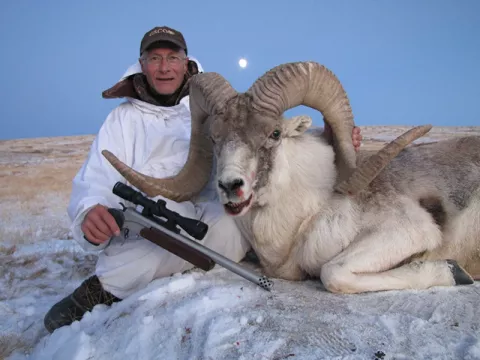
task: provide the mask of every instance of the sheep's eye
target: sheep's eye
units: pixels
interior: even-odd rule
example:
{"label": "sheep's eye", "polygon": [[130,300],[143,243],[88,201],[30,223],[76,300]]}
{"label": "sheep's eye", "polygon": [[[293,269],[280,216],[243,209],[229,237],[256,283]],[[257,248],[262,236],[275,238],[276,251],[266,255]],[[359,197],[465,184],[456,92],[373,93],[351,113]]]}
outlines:
{"label": "sheep's eye", "polygon": [[280,130],[274,130],[270,136],[272,139],[277,140],[280,138],[281,132]]}
{"label": "sheep's eye", "polygon": [[210,139],[213,144],[215,144],[215,141],[213,137],[211,136],[210,135]]}

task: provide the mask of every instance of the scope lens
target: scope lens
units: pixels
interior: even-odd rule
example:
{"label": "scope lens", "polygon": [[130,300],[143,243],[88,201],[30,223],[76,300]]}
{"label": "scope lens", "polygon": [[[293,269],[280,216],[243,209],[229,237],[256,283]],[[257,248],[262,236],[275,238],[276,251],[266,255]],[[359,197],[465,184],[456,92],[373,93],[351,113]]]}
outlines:
{"label": "scope lens", "polygon": [[114,187],[113,189],[113,193],[119,196],[128,201],[132,201],[135,196],[138,192],[128,186],[120,182],[117,182]]}

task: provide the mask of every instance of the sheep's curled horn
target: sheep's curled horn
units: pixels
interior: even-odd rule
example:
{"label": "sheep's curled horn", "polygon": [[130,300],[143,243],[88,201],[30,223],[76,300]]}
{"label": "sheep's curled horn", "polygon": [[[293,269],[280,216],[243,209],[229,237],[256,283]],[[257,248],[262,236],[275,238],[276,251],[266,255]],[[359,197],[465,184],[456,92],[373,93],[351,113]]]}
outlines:
{"label": "sheep's curled horn", "polygon": [[[339,172],[336,191],[346,194],[354,194],[364,189],[393,158],[407,145],[430,130],[431,126],[421,126],[412,129],[387,145],[379,152],[362,163],[362,167],[356,168],[356,157],[351,137],[354,124],[352,111],[346,94],[340,82],[330,70],[315,62],[297,62],[279,65],[258,78],[246,93],[252,96],[252,110],[267,113],[279,117],[287,110],[300,105],[308,106],[321,112],[325,120],[332,128],[337,159],[337,167]],[[209,181],[212,169],[213,157],[212,143],[209,139],[209,117],[221,112],[225,102],[235,96],[241,96],[220,74],[209,72],[194,75],[190,82],[191,140],[188,157],[183,169],[176,175],[169,178],[158,179],[141,174],[127,166],[108,150],[103,150],[102,154],[132,185],[151,197],[160,195],[178,202],[187,201],[200,192]]]}
{"label": "sheep's curled horn", "polygon": [[237,94],[228,82],[222,77],[214,73],[201,73],[192,77],[190,83],[191,137],[189,151],[186,163],[180,172],[174,176],[167,178],[159,179],[142,174],[132,169],[121,161],[107,149],[101,152],[117,171],[123,175],[126,180],[149,197],[162,196],[178,202],[187,201],[199,193],[208,182],[211,174],[213,159],[213,150],[211,141],[208,135],[208,128],[207,118],[212,114],[217,113],[225,101]]}

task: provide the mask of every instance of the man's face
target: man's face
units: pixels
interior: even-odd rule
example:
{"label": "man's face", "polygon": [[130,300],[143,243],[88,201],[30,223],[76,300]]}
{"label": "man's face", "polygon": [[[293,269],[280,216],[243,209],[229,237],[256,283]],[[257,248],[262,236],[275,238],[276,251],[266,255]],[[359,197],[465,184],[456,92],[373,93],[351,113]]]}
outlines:
{"label": "man's face", "polygon": [[145,75],[150,86],[160,95],[169,95],[178,90],[184,79],[187,69],[188,59],[182,50],[178,51],[166,48],[156,48],[148,51],[148,53],[141,62],[142,70]]}

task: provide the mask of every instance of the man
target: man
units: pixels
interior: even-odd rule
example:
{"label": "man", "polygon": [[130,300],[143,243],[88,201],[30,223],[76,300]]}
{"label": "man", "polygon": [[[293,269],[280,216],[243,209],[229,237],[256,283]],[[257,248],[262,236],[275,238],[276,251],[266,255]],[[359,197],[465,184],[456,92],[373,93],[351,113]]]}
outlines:
{"label": "man", "polygon": [[[187,159],[190,133],[189,82],[191,77],[202,70],[200,63],[188,58],[187,46],[182,34],[176,30],[165,26],[154,28],[145,34],[140,45],[140,69],[134,67],[129,69],[118,83],[103,93],[104,98],[127,98],[124,102],[114,109],[107,117],[92,145],[86,160],[74,179],[68,212],[71,219],[74,238],[87,250],[97,250],[99,254],[95,274],[83,282],[74,292],[55,304],[45,316],[44,323],[49,332],[80,319],[97,304],[110,305],[147,286],[152,280],[190,269],[193,265],[144,239],[128,240],[121,238],[119,228],[107,209],[111,207],[118,207],[121,199],[112,193],[112,187],[118,181],[124,181],[120,174],[110,166],[101,153],[102,149],[108,149],[129,166],[147,175],[158,177],[172,176],[180,170]],[[247,241],[242,237],[233,220],[225,214],[217,198],[212,181],[203,191],[198,201],[177,203],[164,198],[168,208],[185,216],[198,219],[209,225],[209,231],[201,243],[238,263],[250,248]],[[358,147],[362,138],[357,127],[352,135],[354,145]]]}

